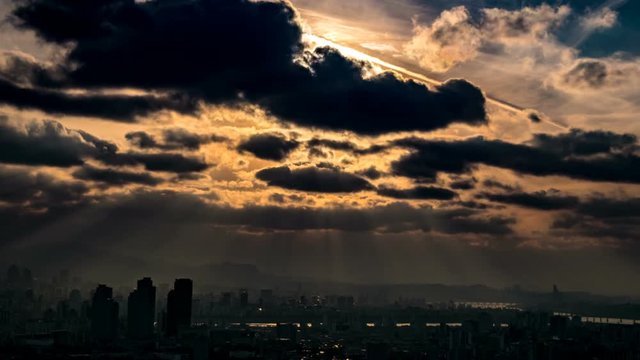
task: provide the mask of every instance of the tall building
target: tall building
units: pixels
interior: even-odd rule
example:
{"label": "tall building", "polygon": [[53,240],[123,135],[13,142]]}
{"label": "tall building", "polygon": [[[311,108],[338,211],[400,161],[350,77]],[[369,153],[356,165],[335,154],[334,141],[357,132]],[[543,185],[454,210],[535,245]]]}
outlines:
{"label": "tall building", "polygon": [[127,316],[128,324],[128,334],[131,339],[148,339],[153,338],[155,315],[156,289],[151,279],[147,277],[137,281],[137,289],[130,293],[128,300],[128,312]]}
{"label": "tall building", "polygon": [[181,329],[190,327],[191,323],[193,283],[191,279],[176,279],[174,285],[174,289],[169,291],[167,299],[166,334],[168,336],[176,336]]}
{"label": "tall building", "polygon": [[92,299],[91,316],[91,328],[93,339],[98,342],[110,342],[115,340],[117,336],[118,320],[118,315],[119,309],[118,304],[113,298],[113,289],[104,285],[99,285],[96,289]]}
{"label": "tall building", "polygon": [[240,306],[245,307],[248,305],[248,290],[246,289],[240,289],[239,294]]}

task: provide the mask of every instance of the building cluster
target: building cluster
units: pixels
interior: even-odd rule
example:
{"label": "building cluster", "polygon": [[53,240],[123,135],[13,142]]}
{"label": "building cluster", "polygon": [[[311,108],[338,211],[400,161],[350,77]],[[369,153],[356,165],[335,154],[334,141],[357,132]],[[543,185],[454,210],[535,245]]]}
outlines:
{"label": "building cluster", "polygon": [[91,285],[64,272],[55,275],[51,281],[36,280],[28,270],[12,266],[0,284],[0,359],[71,359],[80,358],[115,359],[458,359],[605,359],[640,360],[640,321],[591,321],[578,315],[555,313],[548,309],[522,309],[514,304],[444,303],[422,304],[414,299],[399,299],[385,306],[369,305],[350,295],[307,295],[301,290],[294,294],[282,294],[271,289],[240,289],[194,295],[193,280],[177,278],[172,285],[155,286],[151,278],[139,279],[134,289],[114,289],[106,285]]}

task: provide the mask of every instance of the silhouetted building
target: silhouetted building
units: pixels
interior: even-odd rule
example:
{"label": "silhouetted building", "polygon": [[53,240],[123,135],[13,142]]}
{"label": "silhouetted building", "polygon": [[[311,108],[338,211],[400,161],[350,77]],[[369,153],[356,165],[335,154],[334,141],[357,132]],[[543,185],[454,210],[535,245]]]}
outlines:
{"label": "silhouetted building", "polygon": [[220,304],[223,306],[231,306],[232,302],[232,293],[230,292],[223,292],[221,295],[221,296]]}
{"label": "silhouetted building", "polygon": [[247,289],[240,289],[239,294],[240,306],[245,307],[248,305],[248,293]]}
{"label": "silhouetted building", "polygon": [[15,265],[11,265],[8,270],[7,273],[7,284],[9,288],[16,288],[20,286],[21,284],[21,278],[20,271],[19,267]]}
{"label": "silhouetted building", "polygon": [[176,336],[181,328],[187,328],[191,326],[192,301],[193,283],[191,279],[176,279],[174,285],[174,289],[168,293],[167,302],[166,332],[167,336]]}
{"label": "silhouetted building", "polygon": [[118,318],[118,313],[119,309],[118,304],[113,298],[113,289],[104,285],[99,285],[96,289],[92,299],[91,318],[91,328],[93,339],[99,342],[109,342],[115,340],[117,336]]}
{"label": "silhouetted building", "polygon": [[31,270],[27,268],[24,268],[23,271],[23,284],[25,287],[25,288],[29,289],[33,287],[33,278]]}
{"label": "silhouetted building", "polygon": [[145,278],[137,281],[137,289],[130,293],[128,300],[128,332],[130,338],[137,339],[148,339],[153,337],[154,330],[155,312],[156,290],[150,278]]}
{"label": "silhouetted building", "polygon": [[552,297],[553,301],[557,303],[561,303],[562,301],[562,294],[558,288],[554,283],[553,288]]}
{"label": "silhouetted building", "polygon": [[551,334],[556,337],[563,338],[566,334],[569,323],[569,318],[564,316],[555,315],[551,317],[549,324]]}

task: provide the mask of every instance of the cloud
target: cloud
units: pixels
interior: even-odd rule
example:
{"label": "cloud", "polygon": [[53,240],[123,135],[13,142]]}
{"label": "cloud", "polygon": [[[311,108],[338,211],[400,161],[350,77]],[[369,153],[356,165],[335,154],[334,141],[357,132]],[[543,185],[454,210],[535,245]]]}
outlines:
{"label": "cloud", "polygon": [[436,209],[428,207],[418,208],[399,203],[365,209],[347,208],[311,208],[301,207],[255,206],[250,205],[239,208],[210,204],[195,195],[166,192],[154,192],[143,191],[125,195],[119,195],[101,199],[92,207],[98,214],[102,211],[109,214],[105,219],[108,226],[127,224],[126,226],[145,223],[151,219],[158,223],[167,224],[178,222],[186,225],[203,224],[240,230],[265,231],[325,231],[401,233],[417,231],[450,234],[472,234],[501,236],[513,233],[510,227],[514,222],[512,218],[488,217],[477,211],[469,209]]}
{"label": "cloud", "polygon": [[187,156],[177,153],[150,153],[126,152],[126,153],[104,154],[97,159],[108,165],[121,166],[126,166],[143,165],[147,171],[159,171],[179,173],[198,172],[208,169],[211,165],[207,163],[202,157]]}
{"label": "cloud", "polygon": [[299,125],[332,130],[349,130],[360,134],[375,135],[392,132],[413,131],[429,131],[445,128],[452,123],[463,123],[471,125],[483,125],[487,123],[484,95],[479,88],[465,80],[459,79],[449,80],[431,90],[423,85],[411,80],[401,80],[391,73],[384,73],[377,76],[363,78],[364,63],[360,64],[345,58],[336,51],[328,48],[319,48],[315,52],[309,61],[313,76],[288,92],[283,94],[268,95],[257,101],[275,115]]}
{"label": "cloud", "polygon": [[[524,174],[543,176],[557,175],[581,180],[632,183],[640,183],[640,157],[631,152],[624,153],[615,150],[620,144],[620,138],[625,148],[632,145],[629,141],[634,140],[632,148],[636,146],[636,138],[631,135],[618,136],[610,133],[573,131],[569,133],[555,136],[545,135],[536,135],[530,144],[515,144],[499,140],[489,140],[479,137],[456,141],[447,141],[412,139],[396,140],[397,145],[416,150],[391,164],[394,174],[421,180],[434,181],[440,172],[458,174],[470,173],[476,165],[482,164],[511,170]],[[596,154],[599,156],[580,156],[586,154]]]}
{"label": "cloud", "polygon": [[640,60],[621,59],[614,57],[597,59],[589,58],[583,58],[577,59],[573,62],[552,73],[547,81],[547,83],[557,89],[567,92],[573,92],[580,93],[585,91],[590,92],[617,91],[619,96],[625,96],[629,93],[635,94],[640,83]]}
{"label": "cloud", "polygon": [[521,192],[517,192],[500,194],[482,193],[478,195],[479,198],[486,199],[495,202],[514,205],[541,210],[558,210],[575,208],[579,203],[579,197],[563,195],[558,191],[553,189],[548,191],[540,191],[532,193]]}
{"label": "cloud", "polygon": [[269,201],[280,204],[294,203],[298,203],[303,201],[304,199],[305,198],[299,195],[293,194],[286,195],[278,193],[275,193],[269,196]]}
{"label": "cloud", "polygon": [[239,152],[249,152],[259,158],[267,160],[278,161],[284,160],[291,152],[297,149],[301,145],[298,141],[291,139],[287,139],[283,134],[275,133],[263,134],[255,135],[240,144],[237,148]]}
{"label": "cloud", "polygon": [[355,174],[363,176],[372,180],[376,180],[381,178],[384,174],[375,167],[373,166],[372,166],[368,168],[357,172]]}
{"label": "cloud", "polygon": [[151,135],[146,132],[142,131],[138,131],[134,132],[128,132],[125,136],[128,142],[137,147],[143,149],[162,148],[163,146],[162,144],[158,143],[156,139]]}
{"label": "cloud", "polygon": [[170,146],[181,147],[191,150],[198,150],[203,145],[218,142],[223,142],[228,141],[227,137],[215,135],[202,135],[193,133],[185,129],[179,128],[163,129],[163,138],[166,144]]}
{"label": "cloud", "polygon": [[215,135],[205,135],[197,134],[181,128],[171,128],[162,130],[163,142],[158,142],[155,137],[143,131],[131,132],[125,135],[126,139],[135,146],[142,149],[180,150],[178,149],[195,150],[199,150],[201,146],[212,143],[229,141],[226,137]]}
{"label": "cloud", "polygon": [[313,138],[307,142],[307,146],[312,148],[317,147],[325,147],[334,150],[347,151],[351,152],[359,148],[355,143],[348,141],[335,140],[331,139]]}
{"label": "cloud", "polygon": [[494,179],[488,179],[484,181],[483,181],[482,185],[485,187],[490,188],[496,188],[501,190],[508,191],[512,192],[521,190],[520,186],[518,185],[511,185],[502,183]]}
{"label": "cloud", "polygon": [[64,167],[68,167],[76,165],[82,165],[86,157],[95,157],[105,152],[110,153],[117,149],[113,144],[99,139],[85,132],[68,129],[58,122],[51,120],[37,120],[21,122],[11,120],[6,116],[0,114],[0,162],[29,165],[42,165]]}
{"label": "cloud", "polygon": [[[301,42],[301,29],[291,6],[283,2],[226,1],[142,2],[114,0],[107,3],[74,4],[61,0],[17,0],[11,21],[19,28],[34,30],[42,40],[70,46],[65,60],[47,70],[56,76],[26,75],[14,81],[29,81],[30,89],[6,86],[5,102],[20,106],[38,107],[44,111],[75,113],[127,120],[164,108],[185,112],[195,112],[200,101],[216,104],[235,104],[246,101],[261,105],[272,115],[299,125],[334,130],[346,130],[370,135],[403,131],[431,131],[458,122],[473,125],[486,124],[485,98],[479,88],[464,80],[452,80],[431,89],[412,81],[405,81],[390,73],[365,78],[366,64],[347,59],[336,51],[325,48],[307,50]],[[164,94],[165,98],[131,97],[114,99],[71,97],[72,104],[60,90],[68,88],[136,88]],[[139,104],[138,112],[132,111],[128,105],[111,106],[126,101]],[[36,75],[47,67],[36,66]]]}
{"label": "cloud", "polygon": [[419,65],[432,71],[443,72],[448,70],[459,63],[475,58],[483,40],[481,31],[471,21],[471,15],[463,5],[442,12],[440,16],[429,26],[414,24],[414,34],[412,39],[405,45],[404,50],[408,56],[418,61]]}
{"label": "cloud", "polygon": [[382,196],[398,199],[434,200],[450,200],[456,197],[456,193],[448,189],[435,187],[418,186],[418,187],[407,189],[397,189],[386,187],[382,187],[378,188],[378,194]]}
{"label": "cloud", "polygon": [[445,72],[459,64],[476,58],[481,51],[500,52],[503,47],[539,41],[548,36],[550,31],[562,23],[572,11],[566,6],[552,7],[545,4],[537,7],[526,7],[522,9],[513,11],[497,8],[481,9],[481,19],[475,21],[465,6],[459,6],[444,11],[429,25],[424,25],[414,22],[413,38],[403,46],[406,55],[417,61],[419,65],[428,70],[438,72]]}
{"label": "cloud", "polygon": [[210,100],[236,98],[238,90],[259,86],[290,71],[292,58],[299,51],[300,28],[295,22],[293,9],[284,3],[239,1],[191,1],[163,3],[157,1],[139,2],[116,0],[102,3],[74,4],[59,0],[38,0],[34,1],[18,1],[11,20],[16,26],[35,30],[38,36],[46,41],[61,44],[74,43],[66,59],[79,65],[67,70],[67,82],[84,87],[122,87],[133,86],[146,89],[181,90],[200,93]]}
{"label": "cloud", "polygon": [[620,134],[608,131],[596,130],[598,131],[586,131],[579,129],[572,129],[568,132],[554,135],[544,134],[535,134],[533,138],[530,142],[534,147],[542,149],[564,156],[570,156],[574,155],[578,156],[619,153],[633,153],[637,147],[638,138],[632,134]]}
{"label": "cloud", "polygon": [[313,167],[292,170],[285,166],[265,169],[256,173],[256,178],[266,182],[270,186],[275,186],[292,190],[325,193],[345,193],[372,190],[374,189],[373,185],[363,178],[352,174],[332,170],[320,169]]}
{"label": "cloud", "polygon": [[498,36],[506,38],[510,41],[526,41],[532,39],[538,39],[548,37],[551,31],[563,23],[571,13],[571,8],[565,5],[557,6],[551,6],[547,4],[543,4],[536,7],[525,7],[519,10],[511,11],[498,8],[483,9],[484,18],[482,23],[483,31],[489,36]]}
{"label": "cloud", "polygon": [[606,6],[598,10],[590,13],[581,18],[580,23],[582,27],[585,31],[592,31],[611,28],[617,23],[618,17],[617,12]]}
{"label": "cloud", "polygon": [[580,236],[600,239],[611,238],[623,241],[637,248],[638,233],[640,232],[640,198],[635,197],[625,198],[608,198],[599,196],[584,201],[576,208],[574,212],[568,213],[556,219],[552,224],[551,229],[555,235],[571,237]]}
{"label": "cloud", "polygon": [[327,148],[333,150],[349,152],[355,155],[366,155],[377,154],[386,150],[387,150],[388,146],[384,145],[375,145],[365,148],[361,148],[356,144],[352,142],[339,140],[316,138],[310,139],[312,140],[307,141],[306,145],[313,150],[314,149],[321,147]]}
{"label": "cloud", "polygon": [[163,171],[179,173],[198,172],[205,170],[211,166],[202,157],[187,156],[177,153],[159,153],[119,152],[116,145],[80,130],[72,130],[65,127],[59,122],[51,120],[36,120],[25,122],[10,121],[7,116],[0,116],[0,162],[7,163],[29,165],[42,165],[62,167],[70,167],[84,164],[86,159],[94,159],[108,165],[123,166],[143,165],[149,171]]}
{"label": "cloud", "polygon": [[578,207],[577,212],[581,214],[599,218],[640,218],[640,198],[636,197],[632,197],[621,199],[616,199],[601,197],[596,197],[588,201],[583,203]]}
{"label": "cloud", "polygon": [[72,204],[81,200],[85,194],[89,193],[89,188],[84,184],[80,182],[65,182],[43,173],[5,167],[6,166],[0,166],[0,201],[10,204],[16,213],[39,211],[52,207],[57,207]]}
{"label": "cloud", "polygon": [[162,179],[155,177],[148,173],[142,172],[135,172],[111,169],[103,169],[90,166],[85,166],[73,172],[72,174],[76,179],[94,181],[114,186],[118,186],[130,184],[139,184],[151,186],[157,185],[163,182]]}
{"label": "cloud", "polygon": [[13,106],[19,109],[35,109],[51,114],[97,117],[127,122],[133,122],[138,117],[145,116],[165,109],[177,111],[183,113],[194,113],[198,104],[187,99],[182,99],[175,96],[163,96],[95,95],[88,94],[74,95],[52,90],[19,87],[10,82],[3,80],[0,76],[0,104]]}
{"label": "cloud", "polygon": [[[60,70],[53,69],[45,64],[38,61],[34,56],[18,51],[6,50],[0,49],[0,77],[9,82],[22,87],[27,87],[33,84],[44,84],[55,87],[60,77],[65,75],[58,72]],[[6,31],[11,29],[3,28]]]}
{"label": "cloud", "polygon": [[455,180],[451,182],[450,186],[452,189],[465,190],[469,190],[474,189],[477,183],[477,179],[472,177],[473,178],[466,178],[468,179],[463,178],[453,179]]}

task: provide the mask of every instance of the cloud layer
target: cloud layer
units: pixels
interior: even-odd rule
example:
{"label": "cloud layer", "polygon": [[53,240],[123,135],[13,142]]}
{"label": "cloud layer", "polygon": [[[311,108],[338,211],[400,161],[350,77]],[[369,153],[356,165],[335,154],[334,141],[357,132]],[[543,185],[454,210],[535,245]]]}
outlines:
{"label": "cloud layer", "polygon": [[[190,1],[168,4],[115,0],[93,5],[73,4],[60,0],[17,1],[11,20],[17,27],[34,30],[42,40],[59,44],[73,44],[63,62],[49,67],[32,62],[11,60],[4,70],[4,76],[14,81],[5,81],[0,101],[14,106],[40,109],[48,112],[98,116],[128,121],[154,111],[165,109],[188,113],[197,111],[197,103],[235,104],[247,101],[260,105],[279,118],[304,126],[371,134],[390,132],[440,129],[456,122],[478,125],[486,123],[485,100],[481,90],[464,80],[452,80],[432,90],[419,83],[403,80],[390,73],[365,78],[366,64],[349,60],[334,50],[323,48],[312,50],[305,49],[301,41],[301,30],[292,7],[282,2],[223,1]],[[59,89],[78,88],[133,88],[164,93],[161,97],[151,96],[120,97],[66,94]],[[27,82],[30,88],[20,87],[14,82]]]}

